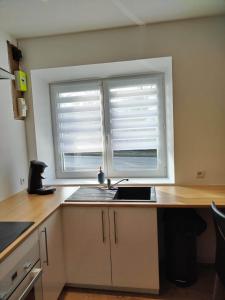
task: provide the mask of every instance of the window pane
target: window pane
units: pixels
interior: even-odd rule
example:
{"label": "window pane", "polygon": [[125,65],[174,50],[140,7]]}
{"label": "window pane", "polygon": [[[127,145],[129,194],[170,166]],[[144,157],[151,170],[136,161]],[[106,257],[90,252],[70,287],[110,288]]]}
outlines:
{"label": "window pane", "polygon": [[142,77],[138,78],[108,80],[110,115],[110,130],[112,153],[112,167],[114,171],[135,170],[139,171],[144,170],[153,170],[158,168],[159,129],[159,107],[158,86],[156,82],[149,77]]}
{"label": "window pane", "polygon": [[121,151],[115,151],[113,152],[114,156],[113,160],[114,166],[114,168],[118,170],[118,171],[122,171],[127,169],[132,170],[141,170],[146,168],[147,165],[151,169],[156,169],[157,167],[157,150],[123,150]]}
{"label": "window pane", "polygon": [[91,152],[87,153],[64,153],[64,159],[63,157],[64,165],[64,170],[67,172],[75,172],[78,170],[82,172],[82,171],[93,170],[97,170],[97,168],[103,164],[102,157],[102,153],[98,153]]}
{"label": "window pane", "polygon": [[103,166],[103,147],[102,124],[102,106],[100,86],[98,82],[92,83],[88,82],[86,83],[75,83],[67,85],[61,85],[54,87],[57,89],[56,106],[56,114],[57,136],[58,148],[61,164],[62,172],[96,172],[99,166]]}

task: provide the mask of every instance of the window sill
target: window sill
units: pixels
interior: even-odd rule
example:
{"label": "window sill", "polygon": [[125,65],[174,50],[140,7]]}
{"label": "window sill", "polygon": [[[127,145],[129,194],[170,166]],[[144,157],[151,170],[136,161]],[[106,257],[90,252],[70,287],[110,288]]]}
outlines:
{"label": "window sill", "polygon": [[[99,184],[96,179],[92,178],[94,179],[59,179],[45,180],[44,183],[46,185],[52,185],[57,186],[57,185],[61,186],[86,185],[91,185],[95,186],[99,185]],[[153,185],[168,184],[172,184],[176,183],[172,180],[168,178],[156,178],[152,179],[148,178],[129,178],[129,182],[121,182],[120,185],[128,185],[126,186],[133,185]],[[112,185],[113,184],[120,180],[122,178],[113,178],[111,181]],[[106,179],[105,182],[106,184]]]}

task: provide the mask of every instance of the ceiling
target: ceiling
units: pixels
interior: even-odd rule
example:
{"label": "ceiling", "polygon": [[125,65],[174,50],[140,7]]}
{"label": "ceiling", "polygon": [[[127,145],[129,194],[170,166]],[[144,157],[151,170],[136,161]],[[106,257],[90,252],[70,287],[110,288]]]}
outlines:
{"label": "ceiling", "polygon": [[161,22],[182,19],[225,14],[225,0],[0,0],[0,30],[5,31],[17,38],[22,38],[42,36],[102,29],[136,25],[144,25],[150,23]]}

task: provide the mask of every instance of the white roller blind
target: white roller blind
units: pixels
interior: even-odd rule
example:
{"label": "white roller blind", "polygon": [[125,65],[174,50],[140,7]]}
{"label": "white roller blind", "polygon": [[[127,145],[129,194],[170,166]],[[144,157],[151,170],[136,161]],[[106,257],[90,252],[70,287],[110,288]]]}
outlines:
{"label": "white roller blind", "polygon": [[149,78],[139,78],[135,79],[125,79],[108,81],[110,109],[110,118],[112,146],[112,150],[136,150],[157,149],[158,147],[159,130],[158,123],[159,125],[158,89],[157,84]]}
{"label": "white roller blind", "polygon": [[107,91],[108,105],[108,131],[110,147],[110,152],[108,153],[109,161],[109,167],[110,171],[113,176],[132,176],[129,174],[135,174],[135,176],[164,176],[166,173],[165,162],[166,153],[164,150],[165,146],[164,121],[163,77],[160,73],[153,75],[149,75],[115,78],[106,80],[105,87]]}
{"label": "white roller blind", "polygon": [[95,173],[101,162],[99,160],[102,155],[103,149],[102,124],[102,98],[99,82],[86,82],[82,83],[76,83],[65,85],[57,85],[53,86],[55,96],[54,98],[55,121],[57,136],[57,144],[59,155],[62,156],[64,169],[68,171],[88,171],[95,170]]}
{"label": "white roller blind", "polygon": [[164,113],[163,74],[152,74],[139,76],[115,78],[89,82],[61,83],[51,85],[51,97],[55,148],[57,172],[58,177],[69,178],[77,177],[81,178],[96,177],[98,167],[102,166],[107,176],[118,177],[147,177],[166,176],[165,118]]}

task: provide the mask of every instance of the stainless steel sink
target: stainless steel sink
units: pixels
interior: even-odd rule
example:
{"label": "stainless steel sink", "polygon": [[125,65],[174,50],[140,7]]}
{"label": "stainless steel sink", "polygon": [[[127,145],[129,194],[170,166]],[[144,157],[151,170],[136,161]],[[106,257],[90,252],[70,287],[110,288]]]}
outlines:
{"label": "stainless steel sink", "polygon": [[148,186],[146,187],[118,187],[118,188],[113,200],[115,201],[122,202],[138,201],[143,202],[156,202],[156,198],[155,187]]}
{"label": "stainless steel sink", "polygon": [[150,186],[146,186],[144,187],[119,187],[114,189],[110,189],[92,188],[82,187],[71,195],[65,202],[82,202],[80,201],[89,202],[112,202],[110,201],[119,202],[156,202],[155,188]]}

